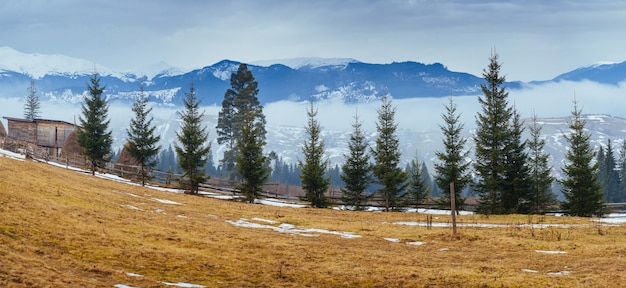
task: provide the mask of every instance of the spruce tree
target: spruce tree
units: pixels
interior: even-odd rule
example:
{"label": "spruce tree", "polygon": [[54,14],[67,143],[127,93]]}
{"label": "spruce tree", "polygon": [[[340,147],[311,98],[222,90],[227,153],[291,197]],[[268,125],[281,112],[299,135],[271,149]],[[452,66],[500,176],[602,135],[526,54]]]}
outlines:
{"label": "spruce tree", "polygon": [[308,121],[305,130],[309,138],[304,142],[302,150],[305,161],[298,160],[298,166],[300,169],[300,177],[302,188],[305,192],[303,200],[310,202],[312,207],[324,208],[329,205],[328,200],[325,194],[329,187],[330,183],[330,179],[325,175],[329,164],[328,160],[324,158],[325,146],[324,141],[320,138],[321,130],[319,123],[316,118],[318,109],[314,109],[313,102],[310,102],[310,107],[307,111]]}
{"label": "spruce tree", "polygon": [[377,182],[381,187],[376,191],[382,198],[382,203],[386,211],[397,210],[402,203],[402,198],[405,194],[407,174],[399,167],[401,155],[399,148],[399,140],[396,134],[397,126],[395,122],[395,108],[393,107],[388,95],[382,99],[381,107],[377,110],[378,114],[378,118],[376,125],[378,135],[375,143],[375,147],[370,150],[374,158],[373,173]]}
{"label": "spruce tree", "polygon": [[40,111],[41,105],[39,97],[37,93],[37,90],[35,86],[34,80],[31,80],[30,85],[27,89],[28,93],[25,100],[24,109],[24,118],[28,120],[33,120],[40,117]]}
{"label": "spruce tree", "polygon": [[367,150],[368,145],[364,131],[362,129],[362,124],[359,120],[358,115],[355,115],[352,125],[353,130],[348,143],[349,154],[344,156],[346,160],[341,169],[341,173],[340,177],[344,184],[344,188],[341,188],[342,196],[342,202],[347,205],[352,206],[357,210],[361,210],[371,197],[366,192],[367,188],[373,183],[370,166],[370,156]]}
{"label": "spruce tree", "polygon": [[488,69],[482,73],[487,83],[480,86],[484,96],[478,98],[481,105],[481,109],[476,118],[477,129],[474,137],[475,151],[474,169],[478,177],[475,187],[480,197],[477,209],[482,214],[501,214],[506,212],[503,206],[503,200],[506,196],[508,186],[507,179],[507,164],[506,160],[509,155],[510,126],[510,122],[514,112],[508,105],[508,93],[503,85],[506,78],[500,74],[501,65],[498,61],[498,54],[492,52]]}
{"label": "spruce tree", "polygon": [[461,116],[457,111],[457,106],[450,97],[449,103],[446,107],[446,113],[442,114],[444,124],[439,126],[444,137],[443,142],[446,151],[436,151],[435,154],[439,161],[434,165],[436,174],[434,180],[438,188],[443,192],[437,203],[440,208],[451,208],[451,198],[450,183],[454,183],[455,207],[461,211],[465,205],[465,199],[461,196],[461,192],[470,184],[471,180],[468,170],[470,163],[466,161],[469,151],[464,149],[468,138],[463,138],[462,135],[464,124],[459,122]]}
{"label": "spruce tree", "polygon": [[616,170],[617,166],[617,160],[615,159],[613,146],[611,140],[608,139],[606,151],[603,151],[602,146],[598,152],[599,174],[599,180],[602,186],[604,194],[604,201],[612,203],[616,203],[620,201],[620,186],[619,171]]}
{"label": "spruce tree", "polygon": [[566,140],[570,146],[566,153],[565,158],[566,162],[562,169],[565,178],[559,181],[562,187],[562,191],[566,200],[562,202],[561,207],[567,215],[588,217],[593,216],[601,216],[604,212],[602,187],[598,180],[598,171],[599,163],[594,162],[595,154],[590,143],[591,135],[584,131],[586,121],[581,118],[581,110],[578,110],[576,101],[574,101],[574,109],[572,112],[572,119],[567,122],[572,133],[563,135]]}
{"label": "spruce tree", "polygon": [[254,117],[254,124],[259,133],[259,139],[265,140],[266,134],[265,126],[266,122],[262,107],[257,97],[259,91],[257,82],[248,68],[246,64],[240,64],[236,73],[232,73],[230,80],[231,87],[225,93],[222,103],[222,108],[218,115],[218,122],[216,127],[218,144],[226,144],[227,148],[224,153],[224,157],[222,161],[224,169],[227,171],[231,180],[235,179],[237,169],[235,169],[238,151],[236,143],[241,136],[241,130],[248,113],[252,113]]}
{"label": "spruce tree", "polygon": [[502,208],[505,213],[522,213],[526,214],[530,212],[532,205],[531,192],[529,184],[530,171],[528,165],[528,155],[526,151],[526,143],[522,139],[522,134],[524,130],[523,124],[519,113],[514,108],[513,112],[506,149],[508,153],[505,159],[506,170],[503,191],[506,191],[502,195]]}
{"label": "spruce tree", "polygon": [[142,83],[140,93],[136,98],[132,106],[132,110],[134,113],[134,118],[130,120],[130,126],[126,129],[128,145],[128,152],[136,161],[140,166],[140,174],[143,187],[147,179],[149,179],[149,171],[156,166],[156,158],[161,147],[156,144],[160,141],[160,136],[155,134],[156,127],[152,123],[153,119],[150,115],[152,108],[148,106],[149,102]]}
{"label": "spruce tree", "polygon": [[240,132],[240,136],[237,140],[237,148],[239,152],[236,157],[237,165],[237,169],[242,178],[242,182],[238,186],[246,201],[250,203],[254,203],[255,199],[259,198],[261,194],[263,184],[269,179],[270,169],[266,164],[267,157],[263,155],[263,149],[266,143],[262,136],[261,126],[255,125],[255,116],[252,112],[248,112],[245,117]]}
{"label": "spruce tree", "polygon": [[186,97],[184,103],[185,110],[179,112],[182,122],[179,131],[176,132],[177,139],[180,144],[175,144],[175,149],[177,156],[179,166],[183,173],[181,181],[182,187],[185,189],[186,193],[195,194],[199,193],[199,184],[203,182],[208,178],[205,174],[204,167],[208,161],[207,156],[211,148],[210,142],[207,145],[208,137],[207,128],[201,124],[204,116],[204,112],[199,110],[200,101],[196,96],[194,85],[192,84],[188,93],[185,93]]}
{"label": "spruce tree", "polygon": [[409,168],[407,172],[408,176],[407,178],[406,195],[407,193],[406,199],[408,204],[413,206],[417,208],[428,196],[430,190],[428,184],[424,180],[424,178],[422,174],[421,165],[416,156],[411,162]]}
{"label": "spruce tree", "polygon": [[622,147],[620,151],[620,155],[618,164],[620,177],[620,187],[619,192],[617,196],[618,201],[616,202],[621,203],[626,202],[626,141],[624,140],[623,139]]}
{"label": "spruce tree", "polygon": [[528,126],[529,130],[530,136],[527,146],[529,153],[529,159],[528,163],[530,171],[529,183],[530,189],[530,198],[532,205],[529,213],[541,213],[545,211],[547,207],[556,203],[556,198],[551,189],[554,179],[551,175],[551,168],[549,162],[550,155],[543,150],[547,141],[541,136],[542,127],[538,122],[536,114],[532,119],[532,123]]}
{"label": "spruce tree", "polygon": [[95,171],[97,167],[103,167],[108,160],[111,153],[111,146],[113,141],[112,134],[108,129],[109,122],[108,115],[108,104],[106,100],[102,95],[106,87],[100,86],[100,77],[95,72],[90,79],[90,83],[87,88],[89,96],[84,96],[84,102],[81,107],[83,115],[79,117],[80,126],[76,130],[78,144],[84,149],[84,153],[90,165],[92,175],[95,175]]}

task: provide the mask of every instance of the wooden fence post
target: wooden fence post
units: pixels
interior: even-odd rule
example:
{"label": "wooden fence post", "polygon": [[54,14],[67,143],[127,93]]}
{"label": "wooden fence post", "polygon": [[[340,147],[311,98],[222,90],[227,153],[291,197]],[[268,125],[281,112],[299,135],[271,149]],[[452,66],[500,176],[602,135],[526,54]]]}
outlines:
{"label": "wooden fence post", "polygon": [[454,188],[454,182],[451,182],[450,185],[450,191],[451,209],[452,225],[453,235],[456,235],[456,204]]}

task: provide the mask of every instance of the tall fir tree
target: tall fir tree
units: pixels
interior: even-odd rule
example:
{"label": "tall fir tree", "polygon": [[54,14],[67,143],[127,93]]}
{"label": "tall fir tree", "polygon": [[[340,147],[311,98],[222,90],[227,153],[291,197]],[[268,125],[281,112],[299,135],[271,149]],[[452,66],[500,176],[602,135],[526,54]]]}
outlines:
{"label": "tall fir tree", "polygon": [[429,191],[429,197],[435,197],[440,196],[441,193],[439,192],[437,187],[432,178],[425,161],[422,161],[421,166],[421,171],[420,173],[425,184],[426,182],[427,186],[427,187]]}
{"label": "tall fir tree", "polygon": [[341,188],[342,196],[342,202],[347,205],[352,206],[357,210],[361,210],[371,197],[371,195],[365,192],[372,183],[373,179],[371,173],[370,156],[367,150],[368,146],[365,133],[362,129],[362,125],[357,114],[354,118],[352,125],[353,130],[348,143],[349,154],[344,156],[346,160],[341,169],[341,173],[340,177],[344,184],[344,188]]}
{"label": "tall fir tree", "polygon": [[570,146],[566,153],[565,157],[566,163],[562,168],[565,178],[559,181],[561,185],[565,201],[561,203],[561,207],[567,215],[588,217],[595,216],[600,216],[604,214],[603,198],[602,187],[598,180],[598,171],[599,163],[593,161],[596,155],[590,143],[591,135],[584,132],[586,122],[581,116],[582,111],[578,109],[576,101],[574,101],[574,109],[572,112],[572,119],[567,123],[572,133],[563,135]]}
{"label": "tall fir tree", "polygon": [[620,187],[619,194],[617,196],[618,201],[616,202],[621,203],[626,202],[626,140],[623,140],[621,149],[620,150],[620,156],[618,162],[618,168],[620,176]]}
{"label": "tall fir tree", "polygon": [[542,213],[551,205],[556,204],[556,198],[551,189],[554,179],[551,175],[551,167],[549,164],[550,155],[544,151],[546,142],[542,135],[542,126],[538,124],[537,116],[533,114],[532,123],[528,126],[530,135],[527,145],[529,153],[529,161],[528,163],[530,171],[529,183],[530,189],[530,199],[532,203],[531,209],[528,213]]}
{"label": "tall fir tree", "polygon": [[227,149],[222,160],[222,165],[232,181],[236,176],[237,169],[235,168],[238,151],[236,143],[241,136],[242,127],[248,114],[251,113],[254,117],[254,124],[261,140],[265,140],[266,134],[265,126],[266,120],[263,112],[263,108],[257,97],[259,91],[257,82],[246,64],[240,64],[236,73],[232,73],[230,80],[231,87],[225,93],[222,103],[222,108],[218,115],[218,122],[216,127],[218,144],[226,144]]}
{"label": "tall fir tree", "polygon": [[439,126],[444,137],[443,142],[446,151],[440,151],[434,152],[439,161],[434,165],[436,174],[434,180],[438,188],[442,191],[442,195],[437,202],[438,206],[442,208],[447,208],[451,207],[451,196],[450,183],[454,183],[455,208],[462,210],[465,205],[465,200],[460,193],[472,182],[468,170],[470,163],[466,159],[469,151],[464,149],[468,138],[463,138],[462,135],[464,124],[460,123],[460,113],[457,113],[457,106],[450,97],[449,104],[445,107],[446,113],[441,115],[445,124]]}
{"label": "tall fir tree", "polygon": [[510,126],[510,122],[513,116],[513,110],[508,105],[508,93],[503,85],[506,78],[500,74],[501,65],[498,61],[498,54],[492,52],[488,69],[483,71],[483,76],[488,84],[481,84],[481,89],[484,95],[478,98],[482,110],[476,116],[477,129],[474,136],[475,150],[474,168],[478,177],[475,187],[479,194],[479,203],[477,209],[481,214],[501,214],[506,212],[503,206],[502,200],[507,192],[507,165],[506,160],[509,154]]}
{"label": "tall fir tree", "polygon": [[200,100],[196,96],[195,86],[192,84],[188,93],[185,93],[186,97],[184,103],[185,110],[179,112],[182,122],[179,131],[176,132],[177,139],[180,144],[175,144],[175,149],[177,156],[179,166],[183,173],[181,181],[182,187],[185,189],[186,193],[195,194],[199,193],[199,184],[203,182],[208,178],[205,174],[204,167],[208,161],[207,156],[210,152],[211,146],[208,142],[208,134],[207,129],[202,123],[204,116],[204,112],[199,109]]}
{"label": "tall fir tree", "polygon": [[80,127],[76,127],[77,143],[84,149],[84,153],[90,165],[92,175],[95,175],[96,167],[103,167],[108,160],[111,153],[111,146],[113,141],[111,132],[108,128],[110,120],[108,119],[108,104],[106,100],[102,95],[106,87],[100,86],[100,77],[95,72],[90,79],[90,83],[87,88],[89,96],[84,96],[84,102],[81,107],[82,114],[79,118]]}
{"label": "tall fir tree", "polygon": [[599,166],[598,177],[603,189],[604,201],[612,203],[616,203],[620,201],[620,192],[621,188],[619,171],[617,169],[617,161],[615,158],[614,151],[611,139],[608,139],[606,150],[603,150],[601,145],[600,150],[597,155]]}
{"label": "tall fir tree", "polygon": [[372,171],[378,184],[381,186],[376,192],[382,197],[382,203],[386,211],[401,209],[402,202],[402,198],[405,194],[407,174],[399,165],[400,163],[401,153],[399,147],[399,140],[396,134],[397,126],[395,122],[395,109],[389,96],[385,96],[382,100],[381,107],[377,110],[378,114],[378,118],[376,125],[378,135],[375,143],[375,147],[371,149],[374,160]]}
{"label": "tall fir tree", "polygon": [[502,194],[502,208],[505,213],[519,213],[528,214],[532,208],[531,190],[529,184],[530,171],[528,164],[528,155],[526,151],[526,141],[521,140],[524,129],[520,114],[517,110],[513,109],[513,113],[509,133],[509,138],[506,145],[506,150],[508,154],[505,158],[506,171],[505,175],[504,188],[505,193]]}
{"label": "tall fir tree", "polygon": [[130,120],[130,126],[126,129],[128,145],[128,152],[136,161],[140,166],[140,176],[143,187],[147,179],[149,179],[150,170],[156,166],[158,153],[161,147],[157,144],[160,140],[160,136],[155,134],[156,127],[152,124],[153,118],[149,115],[152,111],[152,107],[148,107],[149,101],[144,89],[143,83],[140,87],[140,93],[136,98],[132,106],[132,110],[134,113],[134,118]]}
{"label": "tall fir tree", "polygon": [[28,94],[25,99],[24,110],[24,118],[29,120],[33,120],[40,117],[41,110],[41,104],[40,99],[38,95],[34,80],[31,80],[29,87],[27,88]]}
{"label": "tall fir tree", "polygon": [[416,156],[411,162],[408,169],[407,174],[406,199],[407,203],[412,206],[417,208],[429,195],[430,190],[428,184],[426,183],[422,174],[421,164]]}
{"label": "tall fir tree", "polygon": [[259,198],[262,192],[262,185],[268,181],[270,173],[270,169],[266,162],[267,158],[263,153],[263,149],[266,144],[261,131],[260,126],[255,125],[255,115],[249,111],[243,121],[240,132],[240,136],[237,140],[237,148],[239,152],[236,159],[237,163],[237,169],[242,178],[242,182],[238,186],[246,201],[250,203],[254,203],[255,199]]}
{"label": "tall fir tree", "polygon": [[312,207],[323,208],[327,207],[329,203],[325,194],[329,188],[330,180],[326,175],[326,171],[330,162],[324,158],[325,144],[321,137],[321,128],[319,123],[316,118],[317,112],[312,102],[310,102],[310,107],[307,111],[308,121],[305,130],[309,138],[304,142],[302,150],[304,158],[304,162],[298,159],[298,166],[300,170],[300,177],[302,188],[305,192],[303,200],[310,202]]}

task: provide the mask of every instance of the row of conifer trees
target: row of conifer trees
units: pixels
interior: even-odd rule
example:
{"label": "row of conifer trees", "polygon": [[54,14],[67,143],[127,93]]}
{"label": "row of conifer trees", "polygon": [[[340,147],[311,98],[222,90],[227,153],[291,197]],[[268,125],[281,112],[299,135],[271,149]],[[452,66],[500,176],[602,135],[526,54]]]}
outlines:
{"label": "row of conifer trees", "polygon": [[[492,54],[483,75],[486,83],[481,86],[483,95],[478,98],[481,108],[476,117],[477,130],[473,137],[475,151],[471,152],[466,147],[467,139],[460,136],[465,124],[459,122],[460,115],[451,97],[442,114],[443,151],[437,151],[433,181],[441,192],[438,203],[449,208],[452,190],[450,183],[454,183],[455,206],[462,209],[466,205],[461,191],[471,187],[478,195],[478,211],[485,214],[540,213],[556,202],[551,187],[554,180],[550,175],[549,156],[544,150],[545,141],[541,136],[541,128],[535,115],[531,124],[524,127],[519,112],[508,103],[508,95],[497,54]],[[182,183],[188,193],[199,193],[199,184],[207,179],[207,171],[228,176],[242,193],[245,201],[252,202],[260,196],[262,185],[269,180],[272,172],[271,164],[279,159],[275,153],[265,153],[266,135],[263,107],[258,100],[258,84],[246,64],[241,64],[230,80],[231,88],[226,91],[218,117],[216,141],[227,148],[218,166],[213,165],[207,127],[203,125],[204,111],[200,111],[200,101],[192,84],[184,100],[184,109],[180,111],[181,125],[176,133],[177,141],[173,149],[178,166],[183,174]],[[386,211],[399,210],[409,203],[418,204],[429,195],[428,177],[422,174],[424,164],[414,159],[406,170],[400,166],[399,140],[396,134],[397,126],[394,119],[396,110],[389,96],[382,98],[376,123],[377,135],[373,146],[369,146],[359,116],[355,115],[345,161],[339,174],[342,183],[343,202],[360,210],[375,194]],[[603,211],[603,188],[598,177],[609,177],[607,173],[599,173],[600,161],[594,161],[597,154],[590,145],[590,135],[584,131],[585,122],[575,100],[571,120],[568,124],[571,131],[564,135],[570,146],[566,154],[566,164],[562,167],[565,177],[559,181],[565,199],[560,206],[567,214],[582,216],[602,215]],[[307,111],[306,136],[302,149],[303,158],[297,162],[300,184],[306,193],[303,199],[315,207],[327,207],[329,203],[325,195],[331,182],[329,162],[324,156],[325,150],[315,105],[312,101]],[[112,140],[107,112],[108,108],[98,76],[94,74],[88,86],[89,95],[85,96],[78,132],[78,140],[91,164],[92,172],[105,162],[110,153]],[[142,183],[149,175],[148,171],[157,165],[159,136],[155,135],[148,98],[142,89],[132,108],[135,115],[126,131],[130,153],[142,167]],[[174,156],[171,147],[160,153],[168,158]],[[530,138],[524,140],[521,133],[529,128]]]}

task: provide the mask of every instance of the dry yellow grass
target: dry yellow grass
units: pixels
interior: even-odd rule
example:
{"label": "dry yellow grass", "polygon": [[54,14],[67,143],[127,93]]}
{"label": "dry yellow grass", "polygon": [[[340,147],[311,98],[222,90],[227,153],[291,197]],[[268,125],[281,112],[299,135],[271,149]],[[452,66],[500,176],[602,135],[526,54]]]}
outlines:
{"label": "dry yellow grass", "polygon": [[[457,236],[452,236],[449,228],[427,228],[392,224],[398,221],[425,221],[426,215],[411,213],[384,213],[337,211],[329,209],[294,208],[254,205],[160,191],[116,182],[74,172],[41,163],[0,158],[0,286],[65,287],[112,287],[117,284],[139,287],[162,287],[164,282],[182,282],[214,287],[568,287],[620,287],[626,282],[626,230],[624,226],[599,226],[584,218],[509,216],[460,216],[460,222],[514,224],[537,223],[569,223],[586,224],[581,227],[536,229],[515,227],[495,228],[461,227]],[[237,221],[243,218],[258,224],[277,226],[283,222],[301,227],[353,233],[362,237],[352,239],[330,234],[311,237],[261,229],[236,226],[226,221]],[[563,251],[567,254],[537,254],[536,250]],[[436,216],[435,221],[450,221],[448,216]],[[158,200],[169,200],[180,204],[168,204]],[[424,245],[407,245],[418,240]],[[384,238],[396,238],[399,242],[390,242]],[[127,273],[144,275],[135,278]],[[270,225],[265,220],[277,221]]]}

